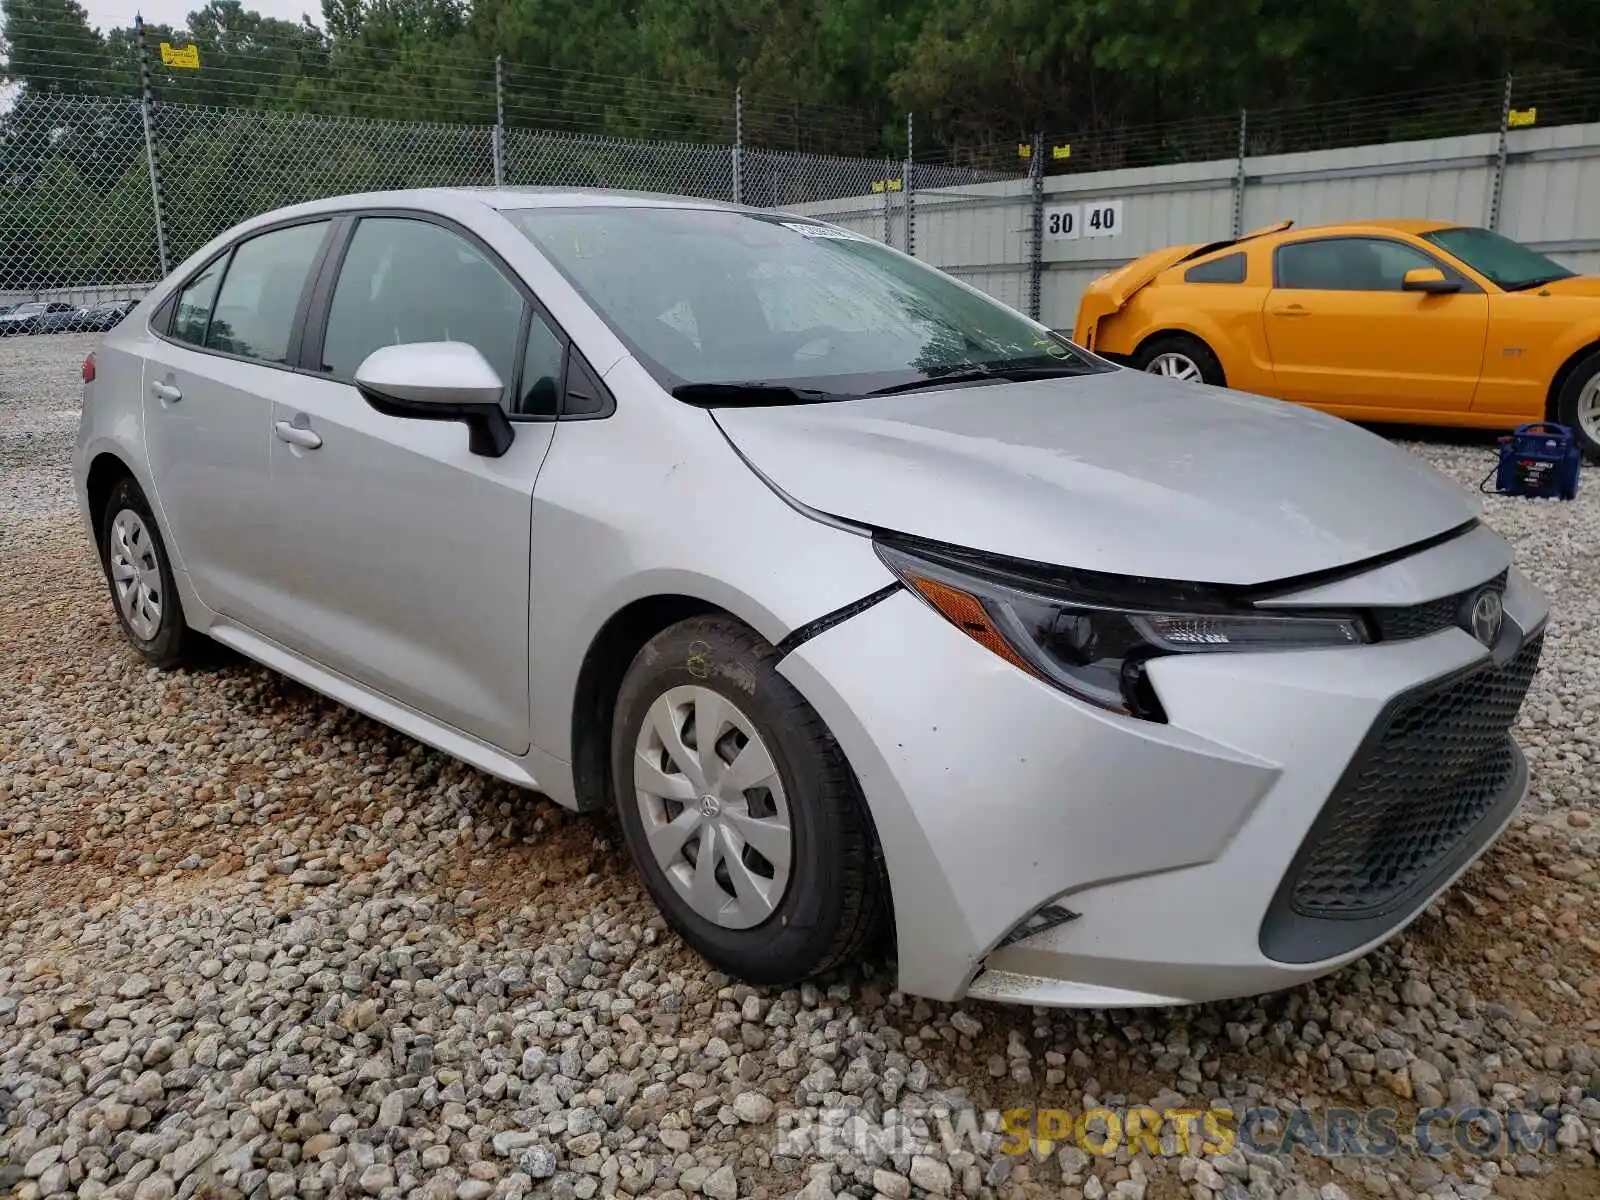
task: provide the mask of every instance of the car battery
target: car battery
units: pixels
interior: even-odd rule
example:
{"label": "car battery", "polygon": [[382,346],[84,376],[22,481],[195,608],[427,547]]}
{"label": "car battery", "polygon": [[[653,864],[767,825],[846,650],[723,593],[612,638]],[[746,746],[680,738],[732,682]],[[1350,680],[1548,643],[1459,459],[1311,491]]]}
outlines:
{"label": "car battery", "polygon": [[1573,432],[1565,426],[1549,422],[1521,424],[1511,435],[1499,438],[1499,460],[1495,474],[1495,490],[1498,494],[1570,500],[1576,497],[1579,483],[1581,452]]}

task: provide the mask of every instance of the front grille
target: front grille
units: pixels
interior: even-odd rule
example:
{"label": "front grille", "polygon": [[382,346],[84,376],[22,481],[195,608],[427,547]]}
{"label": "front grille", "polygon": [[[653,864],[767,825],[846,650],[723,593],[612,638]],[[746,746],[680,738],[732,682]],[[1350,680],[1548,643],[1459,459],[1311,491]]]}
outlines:
{"label": "front grille", "polygon": [[1297,859],[1291,894],[1293,911],[1307,917],[1362,918],[1388,912],[1434,879],[1465,837],[1503,795],[1519,760],[1508,733],[1537,668],[1543,635],[1531,639],[1505,666],[1484,668],[1401,699],[1373,731],[1319,817]]}
{"label": "front grille", "polygon": [[[1426,636],[1451,627],[1460,627],[1461,613],[1467,599],[1485,585],[1481,584],[1457,593],[1413,606],[1377,607],[1369,611],[1381,640],[1388,641],[1406,640]],[[1488,581],[1488,585],[1504,592],[1509,572],[1503,570],[1498,576]]]}

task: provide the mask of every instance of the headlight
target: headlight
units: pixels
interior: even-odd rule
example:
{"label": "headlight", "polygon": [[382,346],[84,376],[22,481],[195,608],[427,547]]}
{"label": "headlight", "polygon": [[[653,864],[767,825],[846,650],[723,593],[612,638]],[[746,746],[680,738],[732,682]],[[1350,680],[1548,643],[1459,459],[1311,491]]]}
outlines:
{"label": "headlight", "polygon": [[1348,646],[1371,640],[1360,618],[1350,614],[1260,615],[1230,602],[1218,588],[1040,570],[1018,573],[968,556],[881,540],[874,542],[880,558],[911,590],[964,633],[1019,668],[1079,698],[1110,711],[1160,721],[1166,719],[1145,671],[1149,660],[1166,654],[1262,651]]}

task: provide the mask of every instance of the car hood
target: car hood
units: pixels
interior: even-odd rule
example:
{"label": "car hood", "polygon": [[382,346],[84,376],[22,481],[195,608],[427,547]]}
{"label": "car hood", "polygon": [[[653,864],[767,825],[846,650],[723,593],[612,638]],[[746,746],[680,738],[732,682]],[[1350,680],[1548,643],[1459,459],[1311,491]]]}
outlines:
{"label": "car hood", "polygon": [[1586,275],[1576,275],[1552,281],[1546,284],[1540,289],[1554,295],[1600,298],[1600,276]]}
{"label": "car hood", "polygon": [[965,387],[820,404],[714,410],[715,420],[743,457],[776,488],[804,506],[851,522],[1036,562],[1125,575],[1242,585],[1271,582],[1360,562],[1447,532],[1476,517],[1475,499],[1410,454],[1345,421],[1279,401],[1119,370],[1081,377]]}

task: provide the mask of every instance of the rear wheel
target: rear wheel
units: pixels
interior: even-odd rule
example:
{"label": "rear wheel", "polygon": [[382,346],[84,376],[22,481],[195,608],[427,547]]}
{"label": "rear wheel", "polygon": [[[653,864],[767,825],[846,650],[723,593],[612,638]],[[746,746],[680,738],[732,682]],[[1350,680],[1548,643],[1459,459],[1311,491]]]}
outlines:
{"label": "rear wheel", "polygon": [[612,766],[620,824],[631,855],[659,909],[690,945],[715,966],[750,982],[782,985],[822,973],[861,954],[881,923],[883,884],[864,804],[843,753],[819,717],[776,668],[775,651],[760,636],[729,617],[697,617],[673,626],[650,641],[634,660],[621,686],[613,723]]}
{"label": "rear wheel", "polygon": [[1171,335],[1157,338],[1140,348],[1134,363],[1140,370],[1185,382],[1201,382],[1218,386],[1225,386],[1225,377],[1219,361],[1214,353],[1204,341],[1189,335]]}
{"label": "rear wheel", "polygon": [[1579,362],[1565,381],[1557,398],[1556,420],[1574,430],[1586,458],[1600,463],[1600,352],[1596,352]]}
{"label": "rear wheel", "polygon": [[137,651],[152,664],[163,669],[179,666],[186,658],[196,637],[186,626],[167,553],[149,505],[137,483],[129,476],[114,485],[102,515],[101,540],[102,563],[111,593],[111,599],[124,635]]}

